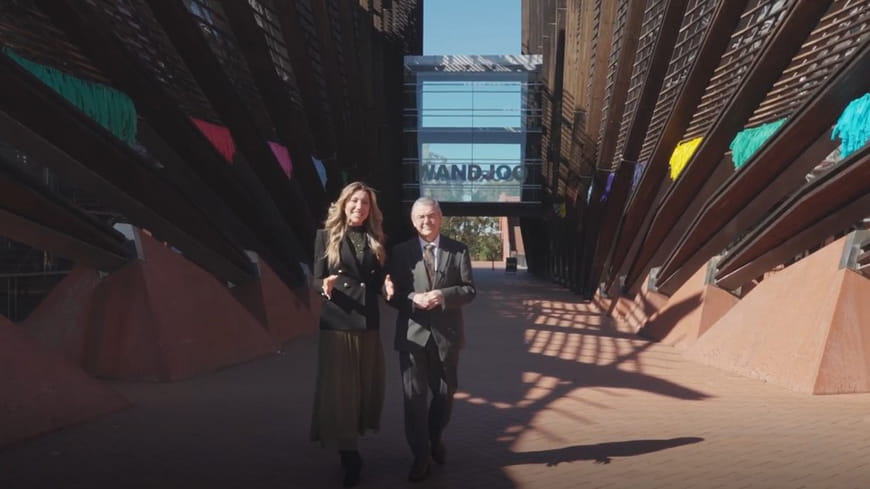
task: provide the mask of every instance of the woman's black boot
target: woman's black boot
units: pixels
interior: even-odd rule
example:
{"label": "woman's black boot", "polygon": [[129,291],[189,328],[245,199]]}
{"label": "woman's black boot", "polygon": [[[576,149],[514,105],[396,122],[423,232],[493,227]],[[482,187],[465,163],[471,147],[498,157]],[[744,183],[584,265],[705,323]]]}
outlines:
{"label": "woman's black boot", "polygon": [[345,475],[343,483],[344,487],[351,487],[357,485],[360,480],[360,475],[362,464],[362,459],[358,451],[354,450],[341,450],[340,453],[342,466],[345,471]]}

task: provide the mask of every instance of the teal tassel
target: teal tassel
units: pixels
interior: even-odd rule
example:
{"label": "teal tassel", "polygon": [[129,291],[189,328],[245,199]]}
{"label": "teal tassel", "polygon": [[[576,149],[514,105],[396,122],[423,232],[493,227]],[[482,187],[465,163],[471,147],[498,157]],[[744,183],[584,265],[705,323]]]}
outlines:
{"label": "teal tassel", "polygon": [[735,170],[740,169],[773,134],[785,123],[786,119],[784,118],[776,121],[740,131],[731,142],[729,146],[732,152],[732,159]]}
{"label": "teal tassel", "polygon": [[80,79],[50,67],[42,65],[22,57],[7,48],[3,48],[4,53],[70,102],[117,137],[129,144],[135,141],[137,130],[137,116],[134,104],[126,94],[105,85],[87,81]]}
{"label": "teal tassel", "polygon": [[870,93],[865,93],[864,95],[850,102],[840,116],[832,132],[832,141],[838,137],[841,139],[841,157],[845,158],[851,154],[864,146],[870,137]]}

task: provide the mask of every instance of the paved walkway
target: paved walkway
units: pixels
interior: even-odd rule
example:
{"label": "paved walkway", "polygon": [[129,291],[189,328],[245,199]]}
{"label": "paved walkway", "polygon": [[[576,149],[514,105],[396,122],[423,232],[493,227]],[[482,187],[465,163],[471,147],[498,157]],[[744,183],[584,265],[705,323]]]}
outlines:
{"label": "paved walkway", "polygon": [[[410,459],[402,434],[398,367],[394,352],[387,350],[388,385],[382,432],[363,441],[365,488],[666,488],[870,488],[870,395],[809,396],[689,362],[676,350],[622,332],[563,289],[519,274],[477,269],[480,297],[467,311],[468,343],[460,362],[460,391],[447,435],[449,463],[420,485],[405,481]],[[0,488],[155,488],[341,488],[337,455],[306,442],[316,359],[314,336],[290,343],[277,355],[203,377],[173,384],[113,384],[134,402],[134,408],[0,450]],[[393,314],[385,315],[384,345],[391,347]]]}

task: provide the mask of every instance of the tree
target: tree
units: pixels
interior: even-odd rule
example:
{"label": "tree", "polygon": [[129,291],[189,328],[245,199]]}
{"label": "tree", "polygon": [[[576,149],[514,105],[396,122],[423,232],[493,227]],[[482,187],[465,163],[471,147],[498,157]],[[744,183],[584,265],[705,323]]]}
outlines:
{"label": "tree", "polygon": [[473,260],[488,260],[493,261],[499,258],[502,250],[502,241],[497,219],[493,217],[473,217],[445,216],[441,228],[442,233],[467,245]]}

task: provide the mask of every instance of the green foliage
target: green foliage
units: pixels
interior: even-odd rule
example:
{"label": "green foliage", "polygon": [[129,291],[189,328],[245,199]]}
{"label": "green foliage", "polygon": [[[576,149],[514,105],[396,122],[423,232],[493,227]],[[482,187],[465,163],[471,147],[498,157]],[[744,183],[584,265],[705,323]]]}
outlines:
{"label": "green foliage", "polygon": [[441,232],[445,235],[466,244],[469,248],[473,260],[487,260],[492,261],[501,259],[502,247],[502,241],[497,219],[493,217],[470,217],[444,216]]}

